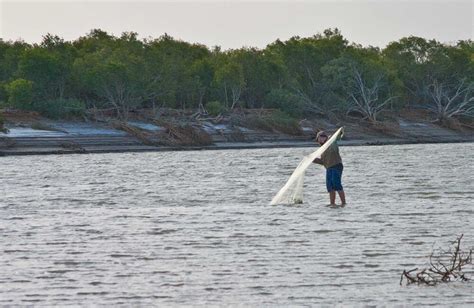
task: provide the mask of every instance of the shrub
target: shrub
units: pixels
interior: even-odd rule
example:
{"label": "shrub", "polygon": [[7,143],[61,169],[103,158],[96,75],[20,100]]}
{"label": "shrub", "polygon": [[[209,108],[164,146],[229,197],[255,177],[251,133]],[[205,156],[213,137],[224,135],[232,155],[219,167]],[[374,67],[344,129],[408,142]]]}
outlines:
{"label": "shrub", "polygon": [[38,112],[47,117],[56,119],[59,118],[65,118],[78,117],[83,115],[85,111],[85,104],[79,100],[73,99],[57,99],[55,100],[41,101],[34,105],[32,109]]}
{"label": "shrub", "polygon": [[266,96],[265,101],[267,106],[272,108],[276,108],[288,114],[296,117],[301,116],[304,108],[303,107],[304,103],[302,102],[300,98],[291,93],[286,90],[278,89],[274,89]]}
{"label": "shrub", "polygon": [[224,111],[224,108],[222,104],[218,101],[211,101],[206,104],[205,107],[207,111],[210,115],[217,116]]}
{"label": "shrub", "polygon": [[58,99],[33,102],[33,82],[25,79],[17,79],[4,86],[4,87],[8,96],[8,101],[6,105],[9,107],[31,111],[36,111],[47,117],[54,118],[65,118],[82,116],[85,111],[85,104],[79,100],[73,99]]}
{"label": "shrub", "polygon": [[22,79],[17,79],[4,86],[8,96],[8,106],[16,108],[26,110],[31,110],[32,106],[33,98],[33,82],[28,80]]}
{"label": "shrub", "polygon": [[284,112],[278,110],[271,114],[267,121],[273,128],[281,132],[290,134],[295,135],[300,135],[302,132],[298,121],[294,118],[288,114]]}

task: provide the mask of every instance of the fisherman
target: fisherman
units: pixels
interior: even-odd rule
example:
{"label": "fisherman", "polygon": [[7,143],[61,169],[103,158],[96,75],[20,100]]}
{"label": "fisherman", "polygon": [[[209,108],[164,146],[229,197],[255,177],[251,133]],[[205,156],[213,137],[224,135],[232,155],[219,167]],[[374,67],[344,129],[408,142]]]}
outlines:
{"label": "fisherman", "polygon": [[[322,164],[326,169],[326,185],[330,200],[330,206],[335,206],[336,190],[341,200],[341,206],[344,206],[346,204],[345,195],[341,181],[342,174],[343,170],[343,166],[341,157],[339,153],[339,149],[336,140],[321,156],[321,158],[317,158],[313,160],[313,163]],[[321,131],[317,133],[315,141],[322,146],[329,138],[325,131]]]}

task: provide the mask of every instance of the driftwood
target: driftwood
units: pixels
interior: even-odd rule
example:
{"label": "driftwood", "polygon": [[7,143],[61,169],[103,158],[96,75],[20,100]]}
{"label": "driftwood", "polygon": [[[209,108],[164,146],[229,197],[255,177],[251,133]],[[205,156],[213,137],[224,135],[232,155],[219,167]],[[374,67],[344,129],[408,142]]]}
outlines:
{"label": "driftwood", "polygon": [[3,148],[11,148],[15,146],[16,144],[15,140],[11,138],[5,137],[0,137],[0,149]]}
{"label": "driftwood", "polygon": [[446,251],[440,249],[431,253],[429,261],[431,267],[420,269],[416,268],[408,271],[404,270],[400,279],[400,285],[403,285],[403,280],[408,285],[413,284],[433,286],[441,283],[445,283],[455,281],[466,281],[470,280],[463,271],[463,267],[473,264],[472,259],[472,249],[466,252],[461,250],[461,241],[463,236],[462,234],[452,243],[453,247]]}
{"label": "driftwood", "polygon": [[220,123],[224,120],[224,116],[221,114],[218,115],[214,117],[207,115],[208,116],[203,115],[199,115],[195,117],[196,120],[201,122],[205,121],[209,121],[216,124]]}
{"label": "driftwood", "polygon": [[63,148],[73,151],[77,153],[85,153],[87,152],[82,146],[77,143],[73,141],[65,141],[59,144]]}
{"label": "driftwood", "polygon": [[135,126],[131,125],[126,122],[122,121],[115,120],[110,122],[110,124],[113,128],[124,131],[129,134],[133,136],[139,140],[144,144],[149,146],[153,146],[160,145],[155,141],[154,141],[150,133]]}
{"label": "driftwood", "polygon": [[161,139],[160,142],[164,145],[175,146],[196,145],[194,146],[209,145],[213,143],[212,138],[207,132],[200,128],[194,126],[190,124],[180,124],[157,120],[153,120],[152,123],[158,126],[165,128],[165,133],[160,135]]}

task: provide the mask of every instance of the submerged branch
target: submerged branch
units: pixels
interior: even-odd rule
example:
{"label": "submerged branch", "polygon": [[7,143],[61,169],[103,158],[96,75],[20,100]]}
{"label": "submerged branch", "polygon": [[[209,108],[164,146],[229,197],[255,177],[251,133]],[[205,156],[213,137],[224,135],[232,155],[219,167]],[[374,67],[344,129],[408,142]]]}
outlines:
{"label": "submerged branch", "polygon": [[[472,258],[472,249],[466,252],[461,250],[461,242],[463,235],[462,233],[453,243],[454,247],[453,247],[447,251],[441,250],[436,254],[432,252],[429,259],[430,268],[426,268],[419,270],[416,268],[408,271],[404,270],[401,275],[400,281],[400,285],[402,285],[404,280],[406,281],[406,285],[415,284],[422,284],[432,286],[445,282],[458,281],[466,281],[470,280],[461,269],[467,265],[473,265]],[[447,260],[450,264],[445,264]]]}

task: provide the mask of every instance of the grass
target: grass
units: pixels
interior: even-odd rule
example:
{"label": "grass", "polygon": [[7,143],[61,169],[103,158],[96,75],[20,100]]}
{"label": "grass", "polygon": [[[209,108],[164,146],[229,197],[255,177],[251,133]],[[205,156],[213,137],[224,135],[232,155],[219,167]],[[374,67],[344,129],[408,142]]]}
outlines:
{"label": "grass", "polygon": [[278,132],[287,134],[292,135],[302,135],[302,131],[299,124],[298,120],[281,111],[276,110],[260,114],[256,113],[252,113],[242,116],[235,116],[233,119],[234,124],[242,126],[247,128],[267,131],[272,132]]}

